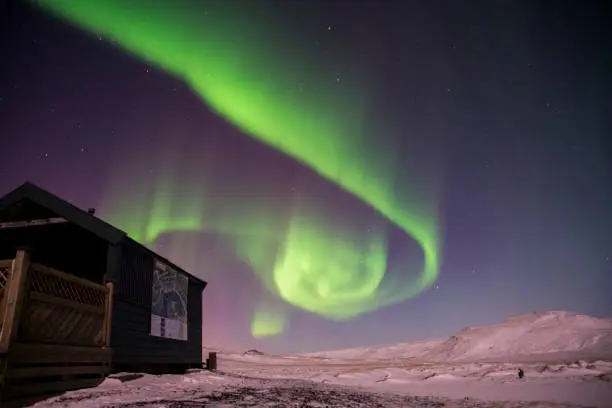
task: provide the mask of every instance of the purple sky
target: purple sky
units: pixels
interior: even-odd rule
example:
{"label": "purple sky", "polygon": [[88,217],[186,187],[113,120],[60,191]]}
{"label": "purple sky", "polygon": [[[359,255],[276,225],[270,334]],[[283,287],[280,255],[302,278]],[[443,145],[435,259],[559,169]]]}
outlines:
{"label": "purple sky", "polygon": [[[445,336],[467,325],[493,323],[508,315],[544,309],[564,309],[599,316],[612,316],[612,188],[611,111],[612,38],[603,1],[586,2],[500,1],[460,2],[417,1],[391,8],[384,2],[355,2],[348,13],[343,2],[275,2],[276,11],[266,24],[285,24],[315,41],[330,42],[330,49],[348,59],[377,61],[378,82],[374,86],[374,110],[370,127],[386,135],[383,139],[401,150],[415,142],[410,135],[442,139],[444,262],[437,286],[418,297],[340,324],[297,310],[291,312],[291,327],[284,335],[263,342],[250,339],[248,323],[259,285],[238,262],[226,262],[224,272],[193,271],[212,283],[205,293],[205,342],[280,351],[317,350]],[[39,13],[21,2],[11,1],[1,8],[0,144],[0,194],[29,180],[84,208],[97,206],[102,217],[113,196],[110,180],[119,157],[155,171],[155,161],[180,139],[181,177],[190,178],[214,157],[222,157],[224,164],[215,163],[215,184],[233,193],[220,194],[219,205],[237,206],[246,178],[270,193],[287,186],[286,177],[266,177],[275,169],[304,178],[313,177],[290,159],[252,141],[215,115],[180,82],[100,41]],[[372,14],[379,22],[356,36],[341,35],[352,19]],[[351,55],[355,42],[377,35],[376,55]],[[180,264],[182,254],[161,248],[159,252]],[[200,256],[187,264],[206,262],[207,249],[201,248]],[[331,188],[322,181],[314,181],[316,192]],[[326,32],[331,23],[339,34]]]}

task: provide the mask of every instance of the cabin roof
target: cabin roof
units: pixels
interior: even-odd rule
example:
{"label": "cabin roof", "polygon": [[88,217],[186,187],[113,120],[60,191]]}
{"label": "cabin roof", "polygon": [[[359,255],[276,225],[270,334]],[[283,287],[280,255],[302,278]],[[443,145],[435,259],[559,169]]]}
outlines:
{"label": "cabin roof", "polygon": [[11,217],[15,210],[29,202],[33,203],[64,219],[69,222],[79,226],[102,239],[112,245],[118,245],[124,242],[129,241],[136,245],[141,247],[162,261],[188,275],[205,286],[207,283],[203,280],[194,276],[172,262],[129,237],[126,232],[121,230],[80,208],[41,188],[30,182],[26,182],[12,191],[0,198],[0,222],[7,221],[17,221]]}

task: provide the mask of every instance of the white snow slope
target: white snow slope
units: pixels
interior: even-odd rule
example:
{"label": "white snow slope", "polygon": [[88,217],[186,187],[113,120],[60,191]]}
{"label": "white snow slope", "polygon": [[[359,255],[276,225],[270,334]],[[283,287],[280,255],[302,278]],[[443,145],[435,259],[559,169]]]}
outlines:
{"label": "white snow slope", "polygon": [[[302,355],[261,355],[254,353],[219,352],[219,372],[194,371],[185,375],[144,376],[130,381],[110,378],[97,388],[72,392],[37,403],[35,407],[110,408],[155,407],[159,408],[232,407],[308,407],[415,408],[435,407],[456,408],[516,408],[520,407],[559,408],[595,407],[612,408],[612,358],[607,361],[611,353],[612,320],[594,318],[565,312],[553,311],[512,317],[497,325],[465,329],[448,339]],[[516,374],[519,367],[525,370],[525,378],[519,379]]]}
{"label": "white snow slope", "polygon": [[612,319],[601,319],[564,311],[546,311],[519,315],[508,318],[498,324],[487,326],[467,327],[455,335],[445,339],[366,348],[361,348],[309,354],[313,356],[341,358],[394,359],[411,359],[427,362],[485,362],[557,361],[556,360],[601,358],[612,359]]}

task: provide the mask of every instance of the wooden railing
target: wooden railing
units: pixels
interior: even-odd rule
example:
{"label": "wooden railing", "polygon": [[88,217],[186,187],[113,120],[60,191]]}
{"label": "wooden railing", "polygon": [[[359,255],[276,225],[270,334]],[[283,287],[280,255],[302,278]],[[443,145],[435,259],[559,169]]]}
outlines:
{"label": "wooden railing", "polygon": [[10,260],[0,260],[0,294],[2,294],[8,282],[11,269],[13,260],[9,259]]}
{"label": "wooden railing", "polygon": [[112,283],[98,284],[30,261],[28,250],[18,250],[14,260],[0,262],[0,296],[0,377],[0,399],[24,396],[35,393],[58,392],[85,386],[96,386],[109,373],[112,355],[110,345],[110,329],[113,289]]}
{"label": "wooden railing", "polygon": [[15,260],[0,261],[0,353],[7,351],[11,343],[15,342],[77,346],[104,347],[110,346],[110,323],[112,304],[113,288],[111,282],[104,285],[96,283],[62,272],[38,263],[30,263],[28,251],[18,251]]}
{"label": "wooden railing", "polygon": [[3,303],[7,286],[9,281],[12,267],[12,260],[0,260],[0,331],[1,331],[4,314],[4,303]]}
{"label": "wooden railing", "polygon": [[88,346],[100,347],[109,345],[107,316],[109,309],[110,298],[112,290],[110,284],[106,286],[73,276],[43,265],[35,263],[31,265],[28,289],[28,296],[22,315],[18,338],[19,342]]}

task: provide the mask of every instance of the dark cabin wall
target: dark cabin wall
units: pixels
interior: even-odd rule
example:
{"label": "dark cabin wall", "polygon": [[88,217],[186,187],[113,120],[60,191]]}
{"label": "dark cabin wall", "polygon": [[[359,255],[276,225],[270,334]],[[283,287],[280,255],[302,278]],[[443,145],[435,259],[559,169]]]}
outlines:
{"label": "dark cabin wall", "polygon": [[113,350],[113,363],[119,365],[191,364],[202,362],[202,284],[190,277],[188,291],[188,342],[149,336],[152,298],[152,279],[155,258],[153,254],[133,241],[126,239],[119,248],[115,248],[116,253],[113,257],[117,260],[116,270],[108,272],[107,277],[114,282],[115,292],[111,331],[111,346]]}
{"label": "dark cabin wall", "polygon": [[72,223],[65,223],[14,228],[0,229],[0,259],[14,259],[17,248],[26,247],[31,250],[31,257],[33,261],[82,278],[98,283],[103,283],[107,262],[108,244],[104,240]]}

